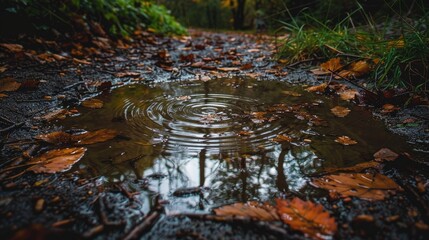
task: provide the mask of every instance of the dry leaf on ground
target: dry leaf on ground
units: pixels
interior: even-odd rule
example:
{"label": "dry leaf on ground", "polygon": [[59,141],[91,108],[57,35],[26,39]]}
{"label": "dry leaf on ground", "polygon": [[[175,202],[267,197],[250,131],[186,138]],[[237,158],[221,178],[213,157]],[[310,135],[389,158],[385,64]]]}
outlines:
{"label": "dry leaf on ground", "polygon": [[388,196],[389,192],[396,191],[402,191],[399,185],[398,185],[391,179],[384,175],[376,173],[377,174],[367,173],[341,173],[343,174],[330,175],[319,178],[312,181],[312,185],[321,188],[325,189],[340,195],[342,197],[351,197],[353,196],[368,200],[384,200]]}
{"label": "dry leaf on ground", "polygon": [[335,234],[337,230],[337,226],[335,218],[331,217],[329,213],[325,210],[321,204],[314,203],[310,201],[304,201],[296,197],[290,201],[281,199],[276,199],[278,213],[282,221],[290,226],[292,229],[300,231],[313,238],[314,239],[324,239]]}
{"label": "dry leaf on ground", "polygon": [[101,129],[96,131],[83,133],[83,134],[72,135],[71,137],[74,142],[78,145],[86,145],[98,143],[107,141],[112,139],[118,135],[117,131],[112,129]]}
{"label": "dry leaf on ground", "polygon": [[1,43],[0,46],[7,49],[8,50],[15,53],[22,52],[24,48],[23,47],[23,46],[19,44],[15,44]]}
{"label": "dry leaf on ground", "polygon": [[268,221],[278,221],[279,218],[276,212],[276,209],[269,205],[262,204],[255,202],[249,202],[247,203],[235,203],[231,205],[224,206],[216,209],[214,209],[215,214],[221,216],[231,216],[246,217],[257,220]]}
{"label": "dry leaf on ground", "polygon": [[339,106],[337,106],[335,107],[331,109],[330,109],[333,114],[338,117],[343,117],[347,116],[350,112],[351,110],[347,108]]}
{"label": "dry leaf on ground", "polygon": [[19,89],[22,83],[16,82],[13,78],[7,77],[6,78],[0,79],[0,92],[8,92],[15,91]]}
{"label": "dry leaf on ground", "polygon": [[336,139],[335,138],[335,142],[339,143],[343,145],[352,145],[357,144],[357,141],[356,141],[352,139],[347,136],[341,136]]}
{"label": "dry leaf on ground", "polygon": [[322,83],[322,84],[314,86],[313,86],[306,88],[307,91],[312,92],[325,92],[326,87],[327,89],[328,84],[326,83]]}
{"label": "dry leaf on ground", "polygon": [[339,76],[345,78],[356,78],[364,75],[370,72],[371,70],[370,66],[367,61],[362,60],[351,64],[351,68],[347,70],[344,70],[338,73]]}
{"label": "dry leaf on ground", "polygon": [[384,104],[382,107],[381,113],[389,113],[399,110],[400,108],[395,106],[391,104]]}
{"label": "dry leaf on ground", "polygon": [[69,148],[52,150],[30,160],[29,164],[35,164],[29,168],[25,171],[32,171],[36,173],[50,173],[63,172],[68,170],[77,162],[83,157],[86,150],[86,148],[81,147],[79,148]]}
{"label": "dry leaf on ground", "polygon": [[236,67],[219,67],[221,68],[216,68],[220,71],[225,72],[240,71],[240,69]]}
{"label": "dry leaf on ground", "polygon": [[341,68],[342,66],[342,64],[340,62],[340,58],[333,58],[322,64],[320,66],[322,70],[329,72],[334,72]]}
{"label": "dry leaf on ground", "polygon": [[98,109],[102,108],[104,104],[102,100],[94,99],[90,99],[83,101],[81,105],[88,108],[94,109]]}
{"label": "dry leaf on ground", "polygon": [[380,161],[378,162],[385,161],[392,161],[398,158],[399,156],[398,154],[387,148],[382,148],[373,155],[375,159],[375,161]]}

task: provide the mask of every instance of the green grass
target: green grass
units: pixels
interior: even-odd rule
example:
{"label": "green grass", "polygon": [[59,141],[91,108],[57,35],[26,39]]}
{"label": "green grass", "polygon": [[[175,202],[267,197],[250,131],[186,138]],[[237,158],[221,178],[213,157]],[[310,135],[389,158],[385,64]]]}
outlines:
{"label": "green grass", "polygon": [[42,34],[49,35],[54,30],[61,33],[70,33],[82,31],[83,25],[90,25],[92,21],[99,23],[110,36],[117,37],[121,37],[131,35],[136,28],[151,28],[158,33],[167,34],[182,34],[186,33],[186,29],[176,22],[165,7],[147,1],[139,0],[4,0],[0,8],[0,17],[3,22],[14,22],[14,27],[2,26],[2,36],[17,35],[24,33],[40,35]]}
{"label": "green grass", "polygon": [[[366,15],[363,9],[360,7],[334,26],[329,26],[316,18],[307,14],[296,17],[291,17],[291,22],[282,22],[284,30],[290,34],[280,50],[279,57],[285,58],[292,62],[315,58],[332,58],[336,56],[343,56],[352,55],[359,58],[374,59],[379,59],[379,63],[374,68],[371,74],[369,85],[378,90],[389,88],[407,88],[415,92],[428,92],[429,78],[429,48],[428,13],[411,22],[400,17],[391,19],[383,24],[376,25],[370,16]],[[358,13],[366,18],[366,23],[356,27],[353,22],[353,16]]]}

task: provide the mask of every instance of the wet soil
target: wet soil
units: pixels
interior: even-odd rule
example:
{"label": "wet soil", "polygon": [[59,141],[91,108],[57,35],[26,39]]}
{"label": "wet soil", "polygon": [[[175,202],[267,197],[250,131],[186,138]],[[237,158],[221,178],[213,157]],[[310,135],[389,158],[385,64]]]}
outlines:
{"label": "wet soil", "polygon": [[[335,238],[369,239],[374,238],[426,239],[429,229],[429,197],[426,184],[423,189],[417,187],[418,182],[427,182],[428,106],[419,106],[389,114],[375,113],[374,118],[367,109],[347,105],[369,125],[383,128],[380,119],[384,120],[389,130],[404,137],[380,130],[386,140],[367,144],[364,159],[355,159],[345,165],[371,160],[371,153],[383,146],[411,154],[414,160],[405,159],[385,165],[382,171],[406,190],[382,202],[370,202],[358,199],[330,200],[326,192],[307,186],[303,190],[289,189],[274,184],[265,186],[267,194],[262,197],[250,194],[244,197],[233,192],[218,202],[209,197],[211,191],[218,192],[223,189],[203,189],[199,178],[194,185],[174,184],[164,190],[154,187],[165,185],[165,169],[155,167],[163,165],[175,169],[174,164],[164,159],[145,159],[139,167],[126,163],[115,169],[105,156],[118,156],[118,149],[139,138],[146,144],[166,143],[159,137],[142,138],[146,133],[144,129],[137,136],[125,131],[114,142],[119,144],[116,149],[103,151],[110,145],[94,145],[92,158],[102,157],[95,161],[85,160],[69,172],[53,174],[27,174],[15,179],[6,179],[3,173],[0,192],[0,234],[8,238],[17,234],[55,238],[58,234],[78,238],[117,239],[131,237],[146,239],[268,239],[289,238],[306,239],[301,233],[290,230],[286,225],[266,224],[255,221],[235,219],[222,221],[191,215],[197,213],[207,214],[215,206],[236,201],[257,200],[264,201],[279,197],[300,197],[322,203],[337,219],[339,230]],[[193,90],[206,86],[216,89],[219,79],[234,79],[247,84],[251,79],[283,85],[305,94],[301,89],[301,85],[311,85],[321,83],[305,70],[307,66],[292,67],[278,63],[271,58],[277,49],[273,37],[242,34],[211,33],[194,31],[191,38],[165,38],[144,34],[122,49],[110,49],[94,55],[83,55],[90,64],[69,60],[44,63],[6,52],[1,52],[0,65],[8,68],[0,74],[0,78],[11,77],[22,83],[35,79],[39,84],[11,92],[0,100],[1,152],[1,168],[24,161],[30,156],[35,156],[53,147],[32,139],[38,134],[74,128],[90,130],[102,127],[98,121],[121,128],[125,125],[148,125],[148,123],[121,121],[124,114],[131,114],[122,105],[116,108],[122,114],[97,115],[97,110],[86,110],[78,106],[82,100],[93,97],[101,98],[107,103],[105,111],[110,112],[109,101],[115,103],[113,97],[134,95],[134,111],[148,108],[140,105],[140,101],[161,97],[175,101],[182,95],[197,99]],[[69,116],[64,120],[44,121],[42,117],[60,108],[77,109],[81,116],[74,118]],[[204,144],[202,148],[191,140],[189,154],[201,161],[201,150],[210,145]],[[144,223],[155,211],[160,214],[137,234],[132,235],[132,230]],[[241,166],[232,166],[237,176],[229,176],[240,181]],[[319,96],[327,102],[339,103],[335,96]],[[286,181],[289,186],[303,177],[287,173],[294,177]],[[125,161],[141,154],[129,150],[130,154],[123,157]],[[230,132],[256,130],[253,125],[246,129],[234,129]],[[180,89],[197,81],[198,88]],[[415,118],[414,124],[404,124],[404,119]],[[285,131],[271,132],[267,139]],[[273,146],[284,150],[284,145],[268,143]],[[173,193],[182,187],[189,187],[175,195]],[[249,112],[266,110],[250,107]],[[257,169],[261,159],[252,162]],[[243,84],[244,94],[251,89]],[[203,152],[209,162],[211,154]],[[217,122],[212,116],[211,121],[206,126]],[[201,116],[197,117],[197,124],[201,124]],[[75,120],[80,118],[82,123],[77,125]],[[333,151],[323,147],[320,151]],[[27,232],[16,233],[19,228]],[[250,151],[246,149],[236,156]],[[170,152],[178,152],[174,147]]]}

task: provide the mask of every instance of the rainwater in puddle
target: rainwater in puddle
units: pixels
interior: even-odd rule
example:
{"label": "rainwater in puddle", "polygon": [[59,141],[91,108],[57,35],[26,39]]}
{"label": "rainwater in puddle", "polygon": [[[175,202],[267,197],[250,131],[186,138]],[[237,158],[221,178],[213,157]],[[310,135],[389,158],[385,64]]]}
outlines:
{"label": "rainwater in puddle", "polygon": [[[103,128],[115,129],[120,132],[120,136],[111,141],[88,146],[88,150],[79,167],[112,183],[130,179],[130,192],[139,191],[142,202],[147,202],[144,210],[148,210],[152,197],[158,193],[170,202],[166,209],[172,211],[208,211],[212,207],[234,202],[242,202],[250,200],[266,201],[290,191],[306,195],[314,189],[308,185],[309,176],[316,174],[327,168],[350,166],[373,159],[372,155],[382,147],[387,147],[397,152],[408,150],[404,140],[388,132],[381,122],[374,120],[370,112],[338,99],[333,99],[304,91],[301,87],[294,87],[282,82],[268,81],[258,81],[250,79],[232,78],[207,81],[182,82],[127,86],[114,90],[109,94],[99,96],[105,103],[104,108],[96,110],[80,109],[80,116],[67,119],[62,123],[66,129],[75,129],[95,130]],[[329,110],[337,105],[351,108],[350,114],[343,118],[335,117]],[[344,146],[334,141],[343,134],[358,142],[356,145]],[[286,136],[278,140],[279,135]]]}

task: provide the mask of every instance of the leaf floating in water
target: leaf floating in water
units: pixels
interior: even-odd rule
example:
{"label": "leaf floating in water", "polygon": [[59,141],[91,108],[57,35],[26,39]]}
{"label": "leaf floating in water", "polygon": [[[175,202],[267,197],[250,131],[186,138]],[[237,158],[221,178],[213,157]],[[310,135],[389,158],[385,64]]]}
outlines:
{"label": "leaf floating in water", "polygon": [[321,92],[321,93],[325,92],[326,89],[328,85],[327,83],[322,83],[322,84],[314,86],[313,86],[306,88],[306,91],[313,92]]}
{"label": "leaf floating in water", "polygon": [[279,218],[276,212],[276,209],[271,206],[267,204],[262,204],[255,202],[250,202],[246,203],[235,203],[231,205],[224,206],[216,209],[214,209],[215,214],[221,216],[231,216],[246,217],[257,220],[268,221],[278,221]]}
{"label": "leaf floating in water", "polygon": [[330,109],[333,114],[338,117],[343,117],[347,116],[350,112],[351,110],[347,108],[339,106],[337,106],[335,107],[331,109]]}
{"label": "leaf floating in water", "polygon": [[96,131],[90,132],[90,131],[80,134],[72,135],[68,133],[62,132],[53,132],[36,136],[35,138],[49,143],[58,145],[69,144],[84,145],[88,145],[107,141],[112,139],[117,136],[117,131],[110,129],[101,129]]}
{"label": "leaf floating in water", "polygon": [[57,109],[38,118],[40,119],[48,122],[53,120],[60,119],[64,119],[69,112],[65,109]]}
{"label": "leaf floating in water", "polygon": [[356,95],[359,95],[358,91],[354,89],[349,89],[347,90],[346,90],[339,92],[340,98],[343,100],[348,101],[354,99]]}
{"label": "leaf floating in water", "polygon": [[28,171],[32,171],[36,173],[52,173],[63,172],[68,170],[77,162],[83,157],[87,149],[83,147],[78,148],[69,148],[52,150],[45,153],[38,157],[36,157],[30,160],[29,164],[35,164],[26,170]]}
{"label": "leaf floating in water", "polygon": [[314,203],[310,201],[304,201],[296,197],[290,201],[281,199],[276,199],[278,213],[282,221],[287,224],[293,229],[304,233],[314,239],[324,239],[335,234],[337,230],[337,226],[335,218],[331,217],[329,213],[325,210],[321,204]]}
{"label": "leaf floating in water", "polygon": [[94,99],[90,99],[86,100],[82,102],[82,106],[93,109],[98,109],[102,108],[104,104],[102,100]]}
{"label": "leaf floating in water", "polygon": [[359,172],[366,169],[371,168],[377,168],[375,169],[381,168],[381,163],[374,161],[368,161],[370,162],[366,162],[360,163],[350,167],[338,168],[324,168],[323,171],[324,174],[328,174],[342,172]]}
{"label": "leaf floating in water", "polygon": [[271,140],[278,143],[285,142],[292,142],[293,139],[290,137],[286,135],[279,135],[277,136]]}
{"label": "leaf floating in water", "polygon": [[388,148],[382,148],[373,155],[375,159],[375,161],[380,161],[378,162],[385,161],[391,161],[396,160],[399,156],[399,155]]}
{"label": "leaf floating in water", "polygon": [[357,144],[357,141],[356,141],[352,139],[347,136],[341,136],[339,137],[334,141],[343,145],[352,145]]}
{"label": "leaf floating in water", "polygon": [[102,129],[92,132],[88,132],[81,134],[73,135],[71,136],[73,141],[78,145],[88,145],[107,141],[112,139],[116,137],[118,134],[116,130],[108,129]]}
{"label": "leaf floating in water", "polygon": [[377,174],[365,173],[351,173],[349,174],[344,173],[336,175],[330,175],[319,178],[312,181],[312,185],[321,188],[328,190],[335,193],[344,198],[353,196],[361,198],[367,200],[384,200],[388,196],[389,192],[396,191],[402,191],[399,185],[398,185],[391,179],[384,175],[376,173]]}
{"label": "leaf floating in water", "polygon": [[45,134],[35,136],[34,138],[37,139],[44,141],[48,143],[59,145],[68,144],[70,144],[72,141],[71,135],[67,133],[60,131],[55,131],[57,132],[53,132]]}
{"label": "leaf floating in water", "polygon": [[175,100],[182,101],[186,101],[191,99],[191,97],[189,96],[180,96],[175,98],[177,99]]}
{"label": "leaf floating in water", "polygon": [[282,91],[285,95],[287,95],[295,97],[299,97],[303,95],[301,94],[293,91],[289,91],[286,90]]}

